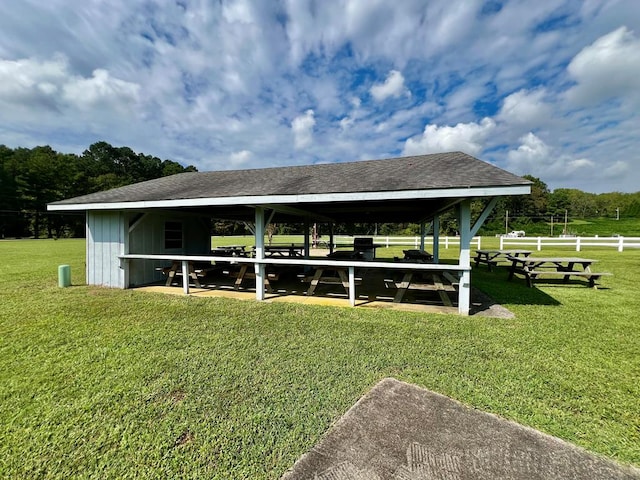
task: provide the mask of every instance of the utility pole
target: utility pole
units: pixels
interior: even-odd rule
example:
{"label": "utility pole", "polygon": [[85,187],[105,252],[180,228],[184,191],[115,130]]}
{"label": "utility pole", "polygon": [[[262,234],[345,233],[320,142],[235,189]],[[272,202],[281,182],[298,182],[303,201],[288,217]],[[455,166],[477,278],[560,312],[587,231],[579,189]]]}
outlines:
{"label": "utility pole", "polygon": [[554,216],[555,215],[551,215],[551,231],[550,236],[553,236]]}
{"label": "utility pole", "polygon": [[564,228],[563,234],[567,235],[567,224],[568,210],[565,210]]}
{"label": "utility pole", "polygon": [[505,234],[508,234],[508,222],[509,212],[510,211],[506,210],[505,225]]}
{"label": "utility pole", "polygon": [[616,209],[616,220],[619,220],[619,210],[620,210],[618,206]]}

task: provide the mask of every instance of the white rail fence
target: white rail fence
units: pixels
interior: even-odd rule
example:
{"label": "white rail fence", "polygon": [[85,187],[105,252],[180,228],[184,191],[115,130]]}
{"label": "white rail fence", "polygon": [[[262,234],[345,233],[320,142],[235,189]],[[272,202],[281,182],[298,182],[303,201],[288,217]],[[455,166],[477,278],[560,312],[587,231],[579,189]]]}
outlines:
{"label": "white rail fence", "polygon": [[539,252],[543,246],[547,247],[556,246],[575,247],[575,251],[580,251],[584,247],[609,247],[616,248],[620,253],[626,248],[640,248],[640,237],[599,237],[594,237],[517,237],[500,237],[500,248],[501,250],[508,246],[535,246]]}
{"label": "white rail fence", "polygon": [[[420,247],[420,236],[410,237],[401,237],[377,236],[373,238],[373,242],[387,248],[391,246],[411,246],[417,249]],[[439,245],[447,249],[451,246],[460,246],[460,237],[456,236],[452,237],[447,236],[445,237],[440,236],[439,239]],[[348,236],[334,236],[334,243],[337,247],[345,245],[352,245],[354,237]],[[472,238],[471,245],[480,250],[481,246],[481,237],[477,236]],[[425,237],[425,245],[433,245],[433,237]]]}

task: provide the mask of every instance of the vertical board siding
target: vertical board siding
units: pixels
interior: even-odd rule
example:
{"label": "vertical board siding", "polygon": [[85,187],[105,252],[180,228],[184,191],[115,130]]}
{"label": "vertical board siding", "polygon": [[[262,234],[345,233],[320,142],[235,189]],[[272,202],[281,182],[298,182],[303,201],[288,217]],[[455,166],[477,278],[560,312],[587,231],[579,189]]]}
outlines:
{"label": "vertical board siding", "polygon": [[121,288],[125,288],[124,279],[125,279],[124,270],[120,268],[119,254],[124,253],[124,239],[125,215],[119,212],[88,212],[87,219],[87,284]]}
{"label": "vertical board siding", "polygon": [[[167,217],[164,215],[152,214],[148,213],[136,226],[129,234],[129,253],[164,253],[164,223]],[[129,286],[137,286],[156,282],[160,281],[164,278],[161,272],[155,269],[166,266],[167,261],[147,260],[131,260],[129,271]]]}

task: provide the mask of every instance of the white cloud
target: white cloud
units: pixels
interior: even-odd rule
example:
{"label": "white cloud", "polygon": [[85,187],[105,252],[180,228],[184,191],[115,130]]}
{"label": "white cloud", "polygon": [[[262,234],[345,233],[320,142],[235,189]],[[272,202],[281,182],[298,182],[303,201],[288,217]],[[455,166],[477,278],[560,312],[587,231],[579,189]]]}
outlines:
{"label": "white cloud", "polygon": [[342,118],[339,123],[341,130],[345,130],[349,128],[353,125],[354,121],[353,118],[347,116]]}
{"label": "white cloud", "polygon": [[232,168],[237,168],[248,163],[252,159],[253,155],[250,151],[246,150],[242,150],[237,152],[232,153],[229,157],[229,161]]}
{"label": "white cloud", "polygon": [[553,161],[551,154],[551,150],[549,146],[534,134],[530,132],[526,135],[520,138],[521,145],[515,150],[508,151],[508,159],[512,168],[516,169],[517,172],[536,174],[539,167],[544,165],[546,169]]}
{"label": "white cloud", "polygon": [[301,149],[310,145],[313,140],[313,127],[315,126],[316,122],[314,115],[314,111],[312,109],[308,109],[304,114],[297,117],[292,121],[291,126],[294,136],[294,144],[296,149]]}
{"label": "white cloud", "polygon": [[461,151],[473,155],[477,155],[482,151],[485,141],[495,128],[496,124],[491,118],[485,118],[479,123],[472,122],[468,123],[460,123],[453,127],[449,126],[439,126],[435,124],[430,124],[426,126],[421,136],[407,139],[404,148],[403,153],[407,155],[414,155],[443,152],[456,151]]}
{"label": "white cloud", "polygon": [[566,179],[572,176],[578,177],[594,175],[596,163],[586,158],[575,158],[570,155],[559,153],[530,131],[528,134],[520,138],[521,145],[516,149],[508,152],[509,169],[521,174],[530,174],[544,178],[550,178],[556,181]]}
{"label": "white cloud", "polygon": [[497,118],[510,124],[532,128],[548,122],[552,114],[552,107],[543,100],[546,93],[544,89],[540,88],[533,90],[522,89],[504,98],[502,106]]}
{"label": "white cloud", "polygon": [[243,0],[228,1],[222,5],[222,12],[226,21],[230,23],[246,23],[244,24],[252,23],[254,19],[253,11],[250,2]]}
{"label": "white cloud", "polygon": [[628,98],[636,102],[640,101],[640,41],[633,32],[623,26],[599,38],[592,44],[581,50],[571,61],[567,69],[570,76],[576,81],[576,85],[567,91],[567,98],[574,104],[582,106],[593,105],[610,98]]}
{"label": "white cloud", "polygon": [[140,86],[136,84],[111,77],[108,71],[102,69],[98,69],[93,72],[92,78],[74,78],[63,87],[63,97],[71,104],[84,109],[106,105],[126,106],[126,110],[137,101],[140,88]]}
{"label": "white cloud", "polygon": [[67,58],[57,55],[53,60],[41,62],[30,58],[14,61],[0,60],[0,101],[9,104],[17,104],[22,108],[34,108],[40,105],[48,105],[51,110],[74,108],[85,110],[98,106],[104,108],[129,110],[137,102],[140,86],[136,84],[112,77],[107,70],[99,69],[95,70],[91,77],[86,78],[70,73]]}
{"label": "white cloud", "polygon": [[411,96],[410,91],[405,87],[403,74],[396,70],[391,70],[382,84],[373,85],[370,90],[371,94],[376,101],[380,102],[390,97],[397,98],[403,95]]}
{"label": "white cloud", "polygon": [[[0,16],[0,113],[0,142],[12,147],[48,144],[61,151],[80,152],[97,139],[210,170],[248,164],[255,166],[341,161],[460,149],[507,167],[516,157],[525,158],[524,144],[535,151],[535,143],[517,141],[530,131],[550,149],[547,158],[562,160],[564,167],[593,174],[564,177],[564,186],[601,191],[639,189],[632,172],[640,168],[640,104],[632,83],[636,77],[638,35],[631,32],[640,22],[637,0],[570,2],[563,0],[491,2],[456,0],[403,0],[402,8],[383,0],[340,0],[340,9],[333,3],[314,0],[248,0],[157,2],[118,0],[79,3],[66,0],[8,2]],[[539,168],[542,180],[552,183]]]}

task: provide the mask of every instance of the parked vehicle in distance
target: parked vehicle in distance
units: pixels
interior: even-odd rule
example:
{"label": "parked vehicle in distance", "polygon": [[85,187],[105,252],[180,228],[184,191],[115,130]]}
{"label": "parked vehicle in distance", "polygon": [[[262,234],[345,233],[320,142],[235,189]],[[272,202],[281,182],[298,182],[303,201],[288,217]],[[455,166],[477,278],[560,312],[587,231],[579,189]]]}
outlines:
{"label": "parked vehicle in distance", "polygon": [[506,233],[506,237],[512,238],[517,237],[525,237],[526,235],[525,231],[512,231],[507,234]]}

